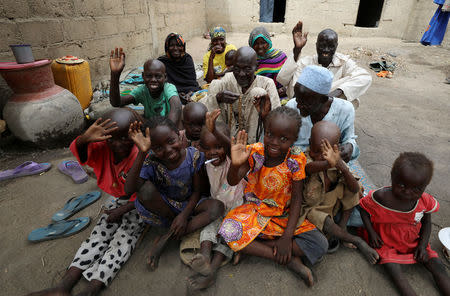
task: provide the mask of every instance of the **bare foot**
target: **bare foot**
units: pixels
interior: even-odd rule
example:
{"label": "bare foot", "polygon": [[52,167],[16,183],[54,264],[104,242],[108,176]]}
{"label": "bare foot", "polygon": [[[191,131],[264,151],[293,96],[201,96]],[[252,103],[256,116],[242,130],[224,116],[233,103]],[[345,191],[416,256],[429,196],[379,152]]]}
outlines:
{"label": "bare foot", "polygon": [[197,253],[193,258],[190,265],[193,270],[200,274],[204,276],[211,275],[212,271],[210,263],[204,255],[200,253]]}
{"label": "bare foot", "polygon": [[92,296],[99,295],[101,291],[105,286],[103,282],[93,279],[95,280],[91,280],[88,285],[87,288],[75,296]]}
{"label": "bare foot", "polygon": [[357,248],[361,251],[368,261],[372,264],[376,264],[379,259],[379,254],[372,248],[362,239],[361,240],[360,238],[358,243],[356,243]]}
{"label": "bare foot", "polygon": [[205,276],[199,275],[201,274],[194,275],[188,278],[187,288],[188,290],[188,295],[194,295],[196,291],[203,290],[211,286],[215,281],[216,273],[212,273],[211,275]]}
{"label": "bare foot", "polygon": [[314,280],[313,275],[311,270],[303,264],[300,258],[296,257],[292,257],[290,262],[288,263],[287,267],[292,271],[298,275],[305,283],[308,287],[312,287],[314,284]]}
{"label": "bare foot", "polygon": [[235,253],[233,258],[232,265],[234,265],[234,266],[240,263],[240,262],[244,257],[245,259],[245,255],[240,252],[236,252],[238,253]]}
{"label": "bare foot", "polygon": [[26,296],[70,296],[70,293],[64,289],[60,288],[52,288],[48,289],[31,293]]}
{"label": "bare foot", "polygon": [[153,271],[157,269],[161,253],[171,235],[171,232],[160,237],[156,238],[148,256],[147,263],[151,271]]}

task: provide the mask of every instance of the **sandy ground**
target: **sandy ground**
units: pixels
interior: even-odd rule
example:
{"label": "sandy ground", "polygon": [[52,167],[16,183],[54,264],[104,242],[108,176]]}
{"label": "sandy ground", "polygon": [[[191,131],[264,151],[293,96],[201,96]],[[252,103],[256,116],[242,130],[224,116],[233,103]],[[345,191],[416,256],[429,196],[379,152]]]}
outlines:
{"label": "sandy ground", "polygon": [[[400,64],[392,79],[377,78],[372,71],[373,83],[366,95],[361,98],[361,107],[357,110],[355,125],[361,152],[359,160],[377,186],[389,185],[389,175],[391,164],[401,151],[423,151],[435,162],[434,178],[426,191],[437,197],[441,206],[440,211],[433,215],[433,232],[430,240],[432,247],[440,253],[442,248],[437,238],[437,233],[442,227],[450,226],[450,200],[449,193],[450,135],[450,85],[443,83],[446,75],[450,75],[450,52],[449,48],[427,47],[394,39],[378,38],[341,38],[339,52],[352,53],[361,65],[367,68],[368,63],[378,55],[389,52],[397,56],[391,58]],[[91,179],[86,183],[77,185],[55,168],[61,160],[73,158],[67,148],[43,151],[39,151],[19,145],[12,147],[3,145],[0,157],[0,170],[12,168],[26,160],[52,163],[54,167],[42,176],[32,176],[0,183],[0,223],[2,227],[2,238],[0,242],[0,285],[3,295],[18,295],[52,286],[60,279],[80,244],[88,235],[94,224],[79,234],[68,238],[35,244],[28,243],[26,239],[31,230],[49,224],[52,214],[61,208],[70,197],[96,189],[95,180]],[[314,268],[318,281],[313,288],[309,288],[285,268],[268,261],[256,258],[248,258],[236,267],[226,266],[220,270],[216,284],[201,294],[206,295],[328,295],[394,295],[396,291],[381,266],[371,267],[358,252],[342,248],[336,253],[325,257],[323,261]],[[192,273],[179,259],[177,242],[172,242],[161,258],[159,270],[152,272],[148,271],[144,263],[144,258],[155,236],[154,231],[150,231],[104,295],[185,295],[185,279]],[[412,286],[421,295],[439,295],[429,273],[422,266],[407,266],[405,270]],[[188,41],[188,50],[197,62],[201,62],[202,56],[207,47],[208,41],[199,37]],[[94,219],[106,198],[104,194],[102,199],[79,213],[75,217],[88,216]],[[273,41],[276,47],[290,52],[292,46],[290,36],[274,36]],[[237,46],[246,45],[248,34],[229,34],[228,40]],[[315,36],[310,36],[303,54],[312,54],[315,50]],[[82,279],[74,291],[80,291],[87,283]]]}

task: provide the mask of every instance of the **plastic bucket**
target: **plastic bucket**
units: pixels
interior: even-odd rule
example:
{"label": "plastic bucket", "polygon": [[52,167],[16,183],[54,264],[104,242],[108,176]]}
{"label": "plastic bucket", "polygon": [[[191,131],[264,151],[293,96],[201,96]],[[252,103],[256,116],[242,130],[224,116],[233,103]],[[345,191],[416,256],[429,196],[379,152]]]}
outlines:
{"label": "plastic bucket", "polygon": [[35,60],[32,53],[31,46],[32,45],[26,44],[22,45],[10,45],[12,51],[18,64],[30,63],[35,61]]}

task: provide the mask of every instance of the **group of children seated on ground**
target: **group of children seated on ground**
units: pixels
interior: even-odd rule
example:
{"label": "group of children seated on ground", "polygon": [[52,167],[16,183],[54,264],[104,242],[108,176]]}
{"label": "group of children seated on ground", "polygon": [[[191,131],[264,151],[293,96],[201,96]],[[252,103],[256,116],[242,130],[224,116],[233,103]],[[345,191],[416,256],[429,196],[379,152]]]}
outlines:
{"label": "group of children seated on ground", "polygon": [[[68,295],[83,275],[90,282],[81,295],[95,295],[108,285],[132,253],[146,224],[162,227],[167,230],[154,241],[146,261],[154,271],[158,266],[159,259],[168,241],[174,239],[178,240],[198,230],[200,249],[188,264],[197,273],[186,281],[190,291],[205,289],[214,283],[219,267],[233,258],[236,264],[243,253],[266,258],[289,268],[310,287],[315,281],[311,268],[328,252],[328,240],[334,237],[359,250],[371,264],[383,263],[397,286],[405,295],[415,295],[401,271],[400,264],[422,263],[430,271],[443,295],[450,295],[450,281],[443,264],[428,243],[431,230],[431,213],[438,211],[439,205],[435,198],[424,192],[432,177],[433,163],[421,153],[404,152],[396,159],[391,171],[391,186],[372,191],[360,200],[362,188],[341,157],[339,149],[340,129],[334,122],[318,121],[312,126],[308,149],[304,151],[295,146],[302,120],[298,110],[284,106],[259,110],[259,115],[264,124],[261,142],[248,144],[248,134],[242,129],[234,136],[230,136],[230,127],[217,119],[223,111],[218,109],[208,111],[203,104],[190,102],[183,109],[176,92],[165,81],[164,65],[155,59],[145,62],[143,76],[145,84],[127,96],[120,96],[118,89],[118,77],[123,68],[125,56],[119,49],[111,53],[111,101],[117,106],[140,102],[144,104],[144,119],[133,110],[126,108],[116,108],[94,123],[70,145],[70,149],[81,164],[91,166],[94,170],[99,188],[113,197],[106,203],[106,209],[88,238],[80,247],[67,271],[58,285],[31,295]],[[360,236],[349,234],[346,226],[351,212],[359,205],[365,227]],[[339,212],[341,219],[334,219]]]}

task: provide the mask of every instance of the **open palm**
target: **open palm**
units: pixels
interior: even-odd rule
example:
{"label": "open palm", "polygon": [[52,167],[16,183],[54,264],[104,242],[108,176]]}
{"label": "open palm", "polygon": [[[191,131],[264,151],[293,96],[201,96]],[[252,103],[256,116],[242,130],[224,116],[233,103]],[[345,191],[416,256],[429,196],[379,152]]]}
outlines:
{"label": "open palm", "polygon": [[141,152],[146,153],[150,150],[151,145],[150,134],[149,128],[147,127],[145,131],[145,135],[142,133],[141,128],[141,122],[134,121],[136,122],[130,124],[129,130],[128,132],[130,139],[132,139]]}
{"label": "open palm", "polygon": [[102,118],[99,118],[90,126],[84,134],[87,143],[103,141],[113,137],[109,134],[118,129],[116,122],[111,122],[111,118],[104,121],[102,121]]}
{"label": "open palm", "polygon": [[301,49],[305,46],[307,42],[307,38],[308,32],[304,33],[302,31],[303,24],[302,21],[299,21],[293,29],[292,32],[295,48]]}
{"label": "open palm", "polygon": [[232,137],[231,150],[231,154],[232,164],[235,166],[240,166],[246,162],[247,162],[251,152],[251,148],[247,148],[246,143],[247,145],[247,140],[248,136],[246,132],[244,130],[240,131],[239,131],[236,138]]}
{"label": "open palm", "polygon": [[124,53],[122,48],[115,48],[115,50],[111,50],[110,57],[110,66],[111,72],[117,73],[121,73],[125,66],[125,53]]}

